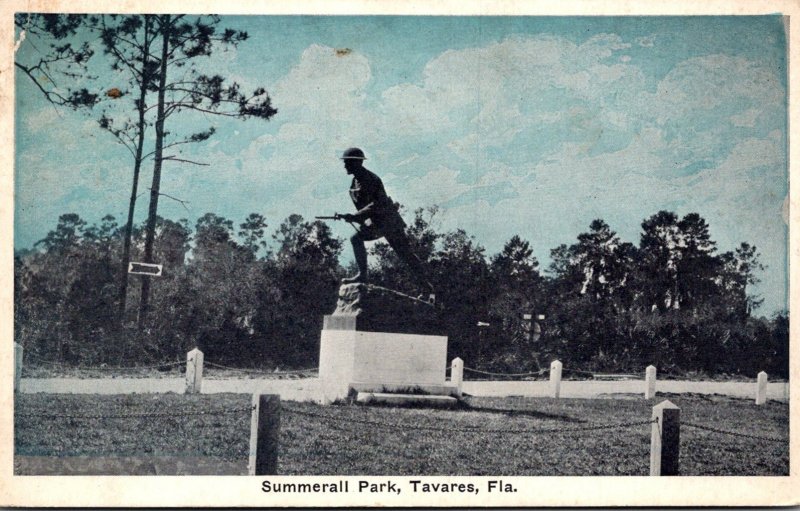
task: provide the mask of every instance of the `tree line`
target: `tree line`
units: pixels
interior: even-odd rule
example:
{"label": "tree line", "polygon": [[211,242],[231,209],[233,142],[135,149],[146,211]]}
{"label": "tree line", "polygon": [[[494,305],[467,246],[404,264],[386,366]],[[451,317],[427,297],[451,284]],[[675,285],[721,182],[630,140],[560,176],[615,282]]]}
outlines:
{"label": "tree line", "polygon": [[[552,248],[549,268],[541,269],[529,241],[515,234],[493,255],[463,228],[444,232],[438,226],[437,207],[416,210],[407,230],[420,257],[430,266],[449,339],[448,358],[461,357],[469,366],[501,372],[536,370],[558,357],[568,367],[594,371],[639,371],[653,363],[662,373],[741,374],[751,376],[761,370],[788,377],[788,314],[783,312],[766,319],[752,313],[761,301],[750,292],[762,268],[756,248],[746,243],[729,252],[719,252],[704,219],[694,212],[681,218],[664,210],[643,221],[638,246],[622,240],[603,220],[596,220],[571,244]],[[34,357],[74,365],[149,363],[182,359],[196,345],[214,362],[242,367],[287,368],[316,367],[322,317],[334,311],[339,281],[350,270],[340,263],[343,244],[325,223],[291,215],[271,231],[263,215],[252,213],[241,224],[208,212],[191,227],[187,220],[156,219],[152,249],[154,260],[164,265],[163,276],[152,279],[150,313],[143,319],[135,299],[141,292],[141,278],[131,278],[122,322],[117,320],[120,305],[118,269],[125,250],[125,228],[109,215],[91,226],[76,214],[63,214],[56,225],[33,249],[15,252],[15,339]],[[411,293],[416,292],[411,276],[384,241],[371,246],[371,278],[377,284]],[[131,229],[130,259],[139,260],[146,253],[147,223]]]}

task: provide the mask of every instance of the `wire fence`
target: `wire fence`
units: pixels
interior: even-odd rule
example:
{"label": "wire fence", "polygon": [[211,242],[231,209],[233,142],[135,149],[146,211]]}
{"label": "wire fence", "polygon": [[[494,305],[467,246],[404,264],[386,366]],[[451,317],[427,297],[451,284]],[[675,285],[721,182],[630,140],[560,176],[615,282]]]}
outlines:
{"label": "wire fence", "polygon": [[311,373],[318,373],[318,368],[309,368],[293,370],[270,370],[251,368],[240,368],[219,364],[213,362],[205,361],[204,364],[209,367],[228,371],[232,371],[245,374],[256,375],[267,377],[275,377],[279,378],[286,377],[310,377]]}
{"label": "wire fence", "polygon": [[[156,370],[160,371],[171,370],[176,367],[184,369],[187,363],[186,361],[167,361],[149,364],[127,366],[102,364],[94,366],[68,364],[60,361],[45,360],[28,354],[25,359],[34,364],[30,366],[24,365],[25,370],[39,365],[62,371],[98,372],[103,373],[149,371]],[[293,370],[276,370],[236,367],[205,361],[204,367],[263,377],[288,378],[292,377],[296,378],[309,377],[318,371],[317,367]]]}
{"label": "wire fence", "polygon": [[503,373],[487,371],[477,369],[465,366],[464,371],[488,376],[509,377],[520,377],[541,376],[548,373],[550,369],[544,369],[537,371],[532,372],[510,373]]}
{"label": "wire fence", "polygon": [[[247,454],[241,447],[233,449],[226,447],[216,452],[209,452],[208,442],[193,443],[189,438],[183,438],[184,431],[198,434],[197,427],[208,426],[212,429],[220,424],[205,422],[169,422],[165,420],[192,417],[231,415],[242,416],[245,421],[256,409],[255,405],[215,409],[173,410],[148,407],[131,412],[83,413],[52,413],[45,411],[17,411],[14,420],[29,419],[55,424],[46,426],[48,433],[59,426],[86,429],[94,421],[99,421],[107,431],[145,431],[157,428],[161,446],[153,446],[148,441],[131,443],[130,439],[120,445],[109,445],[103,448],[96,444],[78,446],[71,444],[56,450],[55,457],[72,456],[82,456],[90,459],[104,456],[137,458],[154,456],[166,459],[197,457],[235,462],[243,462]],[[653,424],[658,419],[550,428],[540,427],[514,428],[492,428],[458,425],[456,420],[444,425],[430,425],[352,417],[301,409],[284,403],[280,413],[300,417],[310,418],[330,429],[339,429],[336,425],[364,426],[398,431],[437,432],[446,434],[495,435],[519,434],[524,435],[577,435],[599,431],[622,430]],[[40,447],[24,446],[16,451],[30,467],[30,455],[36,456],[53,449],[44,445]],[[164,424],[171,424],[175,429],[175,440],[164,440],[169,434]],[[124,426],[118,425],[120,421],[146,421],[143,425],[137,422]],[[84,421],[89,424],[77,426],[72,421]],[[206,434],[219,437],[218,431]],[[123,433],[110,435],[115,438]]]}
{"label": "wire fence", "polygon": [[78,420],[122,419],[151,418],[183,417],[198,416],[212,416],[240,414],[246,412],[250,413],[255,407],[242,407],[214,410],[168,411],[170,412],[154,411],[149,411],[132,413],[114,414],[70,414],[48,413],[15,412],[15,418],[34,418],[55,420],[59,419]]}
{"label": "wire fence", "polygon": [[338,422],[366,425],[396,429],[424,431],[434,431],[450,433],[493,434],[548,434],[553,433],[560,434],[603,430],[632,428],[637,426],[653,424],[657,419],[641,421],[632,421],[604,424],[592,424],[584,426],[561,428],[490,428],[422,425],[381,421],[350,417],[345,417],[328,414],[311,412],[292,408],[284,407],[283,411],[290,414]]}
{"label": "wire fence", "polygon": [[132,371],[141,370],[164,369],[185,365],[184,361],[167,361],[156,363],[143,365],[123,366],[102,364],[95,366],[76,365],[64,363],[65,362],[41,359],[37,357],[28,355],[26,359],[33,363],[66,370],[97,371]]}
{"label": "wire fence", "polygon": [[783,443],[788,443],[790,439],[786,438],[769,437],[743,433],[720,429],[714,427],[688,422],[682,422],[680,426],[683,426],[713,433],[735,437],[744,438],[760,441]]}
{"label": "wire fence", "polygon": [[[312,412],[284,406],[281,411],[289,414],[331,421],[373,426],[396,429],[423,431],[435,431],[451,433],[496,434],[529,434],[570,433],[617,429],[624,429],[656,423],[658,419],[599,424],[590,424],[583,426],[560,428],[490,428],[446,426],[434,426],[392,422],[341,416],[330,414]],[[256,406],[248,406],[214,410],[168,411],[147,411],[127,413],[71,414],[39,412],[15,412],[15,418],[29,418],[53,420],[85,420],[157,418],[203,416],[234,415],[252,412]]]}
{"label": "wire fence", "polygon": [[[524,435],[581,436],[588,433],[630,430],[658,424],[658,418],[643,420],[631,420],[608,423],[590,423],[553,427],[486,427],[463,424],[458,418],[441,416],[436,418],[437,424],[412,423],[407,420],[382,420],[378,418],[353,416],[354,410],[363,410],[365,415],[372,407],[328,407],[324,410],[309,406],[301,407],[283,402],[280,413],[301,418],[311,419],[330,428],[357,431],[359,426],[405,432],[436,432],[448,435]],[[47,426],[48,435],[52,428],[62,423],[68,426],[74,421],[98,421],[143,420],[159,429],[160,436],[166,433],[165,424],[170,424],[182,431],[189,425],[202,427],[220,427],[218,422],[190,421],[167,422],[166,419],[214,417],[225,416],[241,416],[242,420],[249,420],[257,406],[250,404],[216,409],[212,408],[169,410],[164,405],[139,407],[134,411],[118,411],[78,413],[54,413],[46,411],[15,410],[15,421],[22,419],[53,422]],[[722,429],[712,426],[690,422],[681,422],[681,426],[719,435],[748,439],[753,441],[788,444],[790,438],[783,438],[757,435]],[[239,460],[243,455],[237,449],[227,452],[223,447],[221,453],[209,454],[210,458]],[[187,443],[185,449],[174,452],[158,451],[160,455],[185,456],[198,446]],[[109,426],[109,430],[117,427],[137,432],[140,426]],[[152,453],[152,446],[144,446],[142,453]],[[640,429],[640,433],[650,432],[649,428],[645,431]],[[619,461],[615,454],[610,458]],[[620,456],[625,457],[624,451]]]}
{"label": "wire fence", "polygon": [[642,380],[644,379],[641,375],[633,374],[602,373],[593,373],[592,375],[593,379],[598,380]]}
{"label": "wire fence", "polygon": [[[541,369],[537,371],[505,373],[480,370],[475,368],[464,366],[464,371],[491,377],[508,378],[530,378],[541,377],[550,373],[550,369],[548,368]],[[578,376],[585,376],[591,378],[595,378],[595,372],[566,368],[562,368],[562,374],[572,374]],[[603,374],[604,379],[613,377],[613,375]],[[481,381],[477,379],[473,379],[470,381]],[[631,375],[622,375],[621,376],[627,377]]]}
{"label": "wire fence", "polygon": [[[25,370],[40,365],[64,371],[98,372],[103,373],[148,371],[157,370],[161,372],[172,370],[176,367],[183,369],[187,361],[171,360],[155,363],[127,366],[102,364],[93,366],[69,364],[62,361],[47,360],[27,354],[25,359],[32,362],[33,366],[24,366]],[[211,369],[215,369],[253,376],[257,376],[269,378],[296,378],[311,377],[318,372],[318,367],[307,368],[292,370],[273,370],[261,368],[246,368],[227,365],[205,360],[204,366]],[[487,377],[485,378],[471,378],[470,381],[491,381],[497,379],[533,379],[540,378],[550,373],[550,368],[544,368],[537,371],[517,372],[502,372],[490,371],[464,366],[463,371]],[[636,375],[624,374],[619,375],[594,372],[567,368],[562,368],[562,374],[606,380],[613,379],[642,379]],[[452,365],[448,365],[444,371],[452,373]]]}
{"label": "wire fence", "polygon": [[[567,433],[630,428],[657,423],[658,419],[597,424],[591,424],[583,426],[560,428],[496,428],[433,426],[382,421],[313,412],[285,406],[281,409],[286,413],[331,421],[374,426],[396,429],[458,433],[509,434],[528,434]],[[210,416],[249,413],[256,408],[252,405],[247,407],[238,407],[214,410],[162,411],[151,411],[117,414],[70,414],[38,412],[15,412],[15,418],[26,418],[84,420],[151,418],[202,416]],[[769,437],[736,432],[690,422],[681,422],[682,426],[718,434],[761,441],[784,443],[788,442],[788,438]]]}

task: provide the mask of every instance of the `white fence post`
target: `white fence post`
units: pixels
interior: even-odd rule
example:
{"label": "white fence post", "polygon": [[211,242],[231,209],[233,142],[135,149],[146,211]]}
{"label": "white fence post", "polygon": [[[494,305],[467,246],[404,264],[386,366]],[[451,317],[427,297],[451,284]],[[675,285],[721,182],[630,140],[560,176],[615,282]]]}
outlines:
{"label": "white fence post", "polygon": [[658,420],[652,424],[651,433],[650,476],[658,476],[679,475],[680,425],[680,409],[674,404],[666,400],[652,408],[652,418]]}
{"label": "white fence post", "polygon": [[553,398],[559,398],[560,394],[560,390],[562,373],[562,362],[556,360],[551,363],[550,370],[550,374],[551,394]]}
{"label": "white fence post", "polygon": [[767,394],[768,376],[766,372],[762,371],[763,372],[758,373],[757,380],[757,385],[755,403],[757,405],[762,405],[766,403],[767,399]]}
{"label": "white fence post", "polygon": [[14,343],[14,358],[15,362],[14,369],[14,393],[18,392],[20,388],[21,377],[23,365],[23,346],[17,343]]}
{"label": "white fence post", "polygon": [[656,395],[656,388],[657,370],[655,366],[651,365],[646,368],[646,376],[645,380],[646,384],[645,393],[645,399],[653,399]]}
{"label": "white fence post", "polygon": [[191,351],[187,353],[186,382],[186,386],[185,393],[189,394],[200,393],[202,384],[203,363],[204,355],[197,347]]}
{"label": "white fence post", "polygon": [[253,408],[251,416],[250,445],[248,468],[248,475],[276,475],[278,470],[278,449],[281,405],[279,395],[271,394],[254,394],[252,400]]}
{"label": "white fence post", "polygon": [[461,358],[458,357],[452,360],[451,367],[451,383],[457,387],[457,392],[458,396],[462,396],[462,388],[463,378],[464,364]]}

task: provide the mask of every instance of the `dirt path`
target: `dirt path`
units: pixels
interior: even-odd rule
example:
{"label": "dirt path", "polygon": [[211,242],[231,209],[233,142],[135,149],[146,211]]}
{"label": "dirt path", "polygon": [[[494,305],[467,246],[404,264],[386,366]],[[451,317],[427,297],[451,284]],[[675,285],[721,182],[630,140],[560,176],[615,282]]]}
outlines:
{"label": "dirt path", "polygon": [[[86,379],[74,378],[22,378],[20,388],[22,392],[110,394],[184,392],[185,381],[181,378],[165,378],[159,379],[137,378]],[[202,392],[206,394],[221,393],[279,393],[284,400],[317,400],[321,392],[320,380],[314,378],[288,380],[268,379],[207,379],[203,381]],[[564,398],[610,398],[639,395],[644,393],[644,381],[562,381],[560,396]],[[663,380],[657,383],[657,393],[676,393],[717,394],[743,398],[755,398],[756,382],[708,382]],[[550,385],[548,381],[527,381],[499,382],[465,381],[462,388],[465,393],[476,396],[513,396],[550,397]],[[768,383],[767,399],[782,401],[789,401],[789,383]]]}

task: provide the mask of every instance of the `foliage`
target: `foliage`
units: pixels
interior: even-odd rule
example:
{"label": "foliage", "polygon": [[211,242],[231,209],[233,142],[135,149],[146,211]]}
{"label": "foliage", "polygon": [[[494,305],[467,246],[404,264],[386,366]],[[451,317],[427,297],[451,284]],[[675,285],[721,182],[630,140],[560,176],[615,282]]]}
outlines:
{"label": "foliage", "polygon": [[[337,261],[343,242],[332,236],[329,228],[321,222],[308,223],[295,214],[283,222],[274,236],[279,242],[278,255],[257,259],[252,248],[264,245],[266,223],[260,215],[250,214],[237,240],[232,221],[209,213],[198,219],[193,231],[186,222],[157,218],[154,256],[165,268],[153,289],[153,313],[140,331],[132,326],[136,321],[136,307],[128,307],[125,329],[114,329],[116,300],[114,272],[119,263],[123,233],[112,217],[105,217],[100,225],[89,225],[76,214],[63,214],[54,230],[37,244],[37,250],[19,252],[15,258],[15,336],[31,357],[77,365],[131,365],[179,359],[193,346],[201,346],[211,361],[242,365],[260,361],[265,365],[287,364],[314,365],[321,317],[333,307],[341,271]],[[133,230],[132,256],[136,260],[142,255],[145,233],[142,225]],[[138,294],[140,278],[134,278],[129,293]]]}
{"label": "foliage", "polygon": [[275,341],[271,345],[266,358],[278,361],[308,367],[316,366],[319,347],[319,335],[323,315],[331,313],[335,307],[339,282],[342,273],[338,260],[343,244],[342,240],[334,237],[329,227],[322,221],[307,222],[299,215],[290,215],[280,226],[273,237],[278,247],[274,260],[266,262],[266,275],[274,284],[272,289],[262,288],[261,293],[266,298],[257,304],[256,321],[262,331],[268,332]]}
{"label": "foliage", "polygon": [[[530,241],[513,235],[496,255],[487,255],[485,248],[464,230],[439,231],[435,208],[417,210],[407,230],[414,246],[430,268],[449,341],[449,359],[460,356],[470,367],[499,372],[536,371],[558,357],[568,368],[606,372],[638,372],[653,363],[661,374],[697,373],[710,376],[724,374],[753,377],[763,369],[774,377],[788,377],[788,315],[782,312],[769,319],[751,315],[758,298],[747,293],[762,268],[756,248],[744,242],[735,251],[718,254],[702,217],[660,212],[643,222],[640,246],[625,242],[604,222],[596,219],[573,243],[552,250],[550,269],[542,275]],[[210,361],[242,367],[316,367],[322,316],[334,311],[339,281],[345,273],[339,262],[343,244],[324,223],[290,215],[268,236],[267,218],[253,212],[241,224],[208,212],[191,228],[186,220],[156,219],[154,258],[164,265],[163,276],[153,279],[153,314],[136,330],[137,307],[128,306],[123,330],[112,328],[116,302],[114,271],[120,262],[123,233],[112,216],[104,218],[99,225],[89,225],[76,214],[62,214],[57,225],[30,251],[20,251],[15,259],[15,336],[33,356],[75,365],[133,365],[181,359],[189,349],[199,345]],[[384,241],[373,244],[371,278],[378,284],[410,293],[419,292],[410,274]],[[132,257],[141,258],[146,234],[141,225],[133,229]],[[140,278],[136,277],[129,291],[135,297],[140,291]]]}

